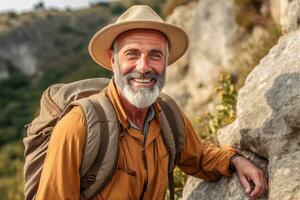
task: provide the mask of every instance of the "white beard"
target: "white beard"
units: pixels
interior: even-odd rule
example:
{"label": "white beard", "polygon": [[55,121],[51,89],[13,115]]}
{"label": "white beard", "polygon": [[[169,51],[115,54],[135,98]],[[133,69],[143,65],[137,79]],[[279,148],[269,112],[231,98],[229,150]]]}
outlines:
{"label": "white beard", "polygon": [[119,65],[116,63],[113,68],[114,76],[116,85],[120,90],[123,96],[133,105],[138,108],[144,108],[148,107],[154,103],[159,96],[162,89],[165,84],[166,76],[166,69],[163,74],[162,76],[156,77],[156,81],[153,87],[151,88],[140,88],[136,89],[129,85],[129,81],[125,78],[130,75],[130,74],[123,76],[120,71],[119,69]]}
{"label": "white beard", "polygon": [[153,89],[145,88],[141,88],[136,91],[133,91],[133,89],[131,86],[127,85],[121,90],[124,97],[133,105],[138,108],[144,108],[148,107],[153,104],[158,97],[159,97],[160,91],[157,85],[155,84],[153,87]]}

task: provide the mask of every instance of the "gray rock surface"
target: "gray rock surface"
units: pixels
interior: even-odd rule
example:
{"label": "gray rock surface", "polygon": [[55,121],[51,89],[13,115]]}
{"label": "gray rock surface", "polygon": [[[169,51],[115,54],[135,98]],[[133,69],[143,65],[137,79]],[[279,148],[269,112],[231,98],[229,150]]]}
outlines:
{"label": "gray rock surface", "polygon": [[[248,200],[248,198],[243,191],[238,178],[237,174],[233,174],[232,178],[227,178],[223,177],[217,182],[206,182],[201,180],[194,177],[189,177],[187,185],[184,189],[183,194],[183,199],[194,200]],[[254,162],[259,165],[266,173],[267,165],[267,161],[262,158],[258,158],[253,154],[245,152],[243,153]],[[266,200],[266,197],[262,197],[258,200]]]}
{"label": "gray rock surface", "polygon": [[[282,37],[278,43],[251,73],[247,78],[245,85],[240,91],[238,95],[237,112],[237,118],[235,122],[220,131],[219,138],[221,145],[232,145],[242,150],[245,155],[263,169],[268,177],[269,185],[269,189],[268,196],[260,199],[279,200],[300,200],[300,194],[300,111],[300,30],[289,33]],[[194,191],[184,191],[184,199],[211,199],[218,200],[247,199],[242,190],[236,175],[231,178],[221,178],[218,182],[211,183],[195,181],[199,183]],[[192,180],[188,181],[195,185],[196,183]]]}

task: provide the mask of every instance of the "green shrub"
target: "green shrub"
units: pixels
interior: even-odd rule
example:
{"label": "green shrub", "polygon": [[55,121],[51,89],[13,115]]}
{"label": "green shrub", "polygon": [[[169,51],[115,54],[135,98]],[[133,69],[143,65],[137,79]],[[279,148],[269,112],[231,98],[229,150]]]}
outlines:
{"label": "green shrub", "polygon": [[111,7],[111,11],[113,15],[117,15],[118,16],[122,14],[126,9],[126,7],[125,7],[120,3],[114,3]]}
{"label": "green shrub", "polygon": [[23,172],[24,158],[23,154],[24,150],[23,146],[21,142],[17,142],[13,143],[7,144],[0,149],[0,161],[1,159],[0,166],[0,195],[1,193],[0,199],[20,200],[24,199],[23,194],[23,190],[24,186],[23,181]]}
{"label": "green shrub", "polygon": [[187,175],[182,171],[178,168],[176,167],[174,170],[174,176],[175,198],[176,199],[178,200],[182,198],[182,196],[183,188],[187,180]]}
{"label": "green shrub", "polygon": [[217,112],[214,114],[207,112],[204,117],[199,117],[198,120],[203,131],[200,136],[203,140],[209,141],[218,144],[217,139],[217,133],[219,129],[233,122],[236,116],[236,108],[237,94],[237,90],[230,75],[221,75],[216,89],[216,93],[221,97],[221,101],[216,107]]}
{"label": "green shrub", "polygon": [[85,43],[81,42],[77,42],[73,47],[74,48],[72,48],[75,53],[78,53],[83,52],[81,51],[88,49],[83,47],[85,47]]}
{"label": "green shrub", "polygon": [[[179,200],[183,198],[182,197],[183,188],[187,180],[187,175],[183,172],[177,167],[176,167],[173,172],[174,176],[174,192],[175,200]],[[170,194],[168,189],[165,198],[166,200],[170,199]]]}
{"label": "green shrub", "polygon": [[67,24],[65,24],[59,27],[59,32],[63,34],[73,34],[79,36],[85,36],[85,33]]}
{"label": "green shrub", "polygon": [[[0,164],[0,176],[10,176],[14,175],[18,167],[19,161],[23,161],[23,153],[24,149],[22,143],[20,142],[13,142],[15,143],[11,143],[4,145],[6,146],[1,147],[0,156],[1,163]],[[12,162],[16,162],[17,163],[12,163]]]}
{"label": "green shrub", "polygon": [[24,132],[24,126],[28,121],[30,117],[32,117],[31,113],[33,112],[36,102],[32,99],[36,98],[36,93],[30,89],[30,83],[28,79],[25,75],[18,71],[13,69],[9,69],[11,74],[9,78],[5,80],[0,81],[1,88],[0,93],[0,113],[1,111],[0,120],[0,146],[8,142],[16,140],[23,136]]}

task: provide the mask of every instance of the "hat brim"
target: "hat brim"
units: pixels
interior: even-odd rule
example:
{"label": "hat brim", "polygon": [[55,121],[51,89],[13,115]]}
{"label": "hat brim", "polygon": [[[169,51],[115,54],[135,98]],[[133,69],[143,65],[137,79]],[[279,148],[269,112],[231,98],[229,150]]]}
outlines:
{"label": "hat brim", "polygon": [[168,38],[169,42],[169,54],[168,65],[172,64],[182,56],[186,51],[188,47],[189,43],[188,37],[185,31],[178,27],[164,22],[150,21],[138,20],[136,21],[132,21],[113,24],[107,26],[96,33],[92,38],[89,44],[89,52],[94,61],[101,66],[109,70],[112,70],[111,61],[110,62],[109,52],[115,39],[116,39],[118,35],[126,31],[136,29],[149,29],[156,30],[161,32]]}

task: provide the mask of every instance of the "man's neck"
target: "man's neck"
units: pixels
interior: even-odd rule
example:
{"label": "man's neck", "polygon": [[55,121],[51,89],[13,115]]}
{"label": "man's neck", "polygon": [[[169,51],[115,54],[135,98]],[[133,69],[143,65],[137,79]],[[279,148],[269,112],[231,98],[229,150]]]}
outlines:
{"label": "man's neck", "polygon": [[130,121],[134,123],[140,130],[143,130],[143,127],[144,123],[149,107],[145,108],[138,108],[131,104],[121,93],[119,89],[117,89],[120,100],[123,108]]}

